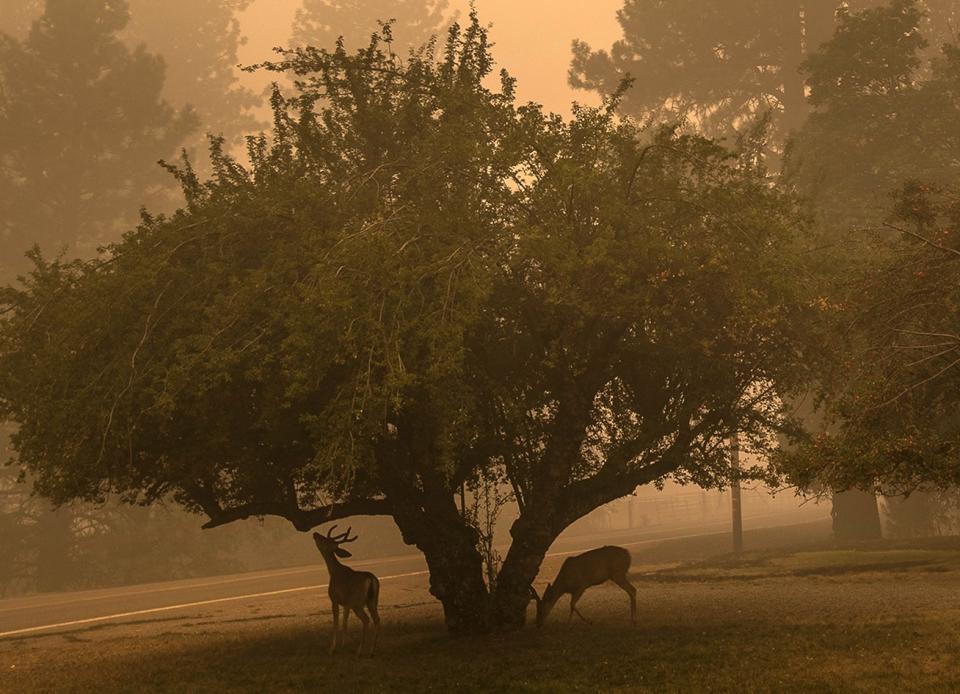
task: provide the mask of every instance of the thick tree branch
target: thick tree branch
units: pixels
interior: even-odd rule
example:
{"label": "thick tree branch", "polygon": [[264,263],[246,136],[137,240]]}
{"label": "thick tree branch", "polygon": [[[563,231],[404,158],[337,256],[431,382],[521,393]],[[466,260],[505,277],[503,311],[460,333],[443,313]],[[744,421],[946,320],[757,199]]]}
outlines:
{"label": "thick tree branch", "polygon": [[677,470],[682,465],[682,456],[666,453],[656,462],[625,472],[617,472],[605,467],[594,476],[577,482],[567,487],[563,492],[557,505],[560,517],[560,523],[564,527],[599,506],[631,493],[635,488],[665,476]]}
{"label": "thick tree branch", "polygon": [[214,528],[238,520],[242,520],[255,516],[273,515],[287,519],[300,531],[307,531],[325,522],[338,520],[357,515],[390,515],[392,506],[384,499],[356,499],[332,504],[313,509],[301,509],[294,504],[283,502],[256,502],[222,510],[218,505],[203,504],[203,509],[211,519],[201,527],[205,529]]}

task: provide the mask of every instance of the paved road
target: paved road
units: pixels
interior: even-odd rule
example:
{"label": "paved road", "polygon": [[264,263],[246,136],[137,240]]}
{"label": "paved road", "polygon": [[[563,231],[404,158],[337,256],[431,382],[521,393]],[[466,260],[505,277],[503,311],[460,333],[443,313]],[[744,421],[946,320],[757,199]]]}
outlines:
{"label": "paved road", "polygon": [[[319,559],[317,564],[310,566],[70,593],[43,594],[0,601],[0,639],[47,633],[100,623],[142,619],[147,615],[174,614],[206,606],[229,606],[240,601],[246,605],[271,598],[326,588],[327,571]],[[685,530],[662,531],[622,530],[599,535],[560,537],[547,557],[560,557],[607,543],[614,543],[634,549],[683,538],[717,536],[718,547],[725,547],[729,532],[724,524],[713,524]],[[426,564],[420,554],[351,562],[352,567],[373,571],[385,582],[402,582],[425,586],[427,581]],[[744,518],[753,528],[772,527],[797,523],[801,516],[779,514],[775,516],[758,516]],[[809,522],[816,518],[810,514],[803,514],[802,521]]]}

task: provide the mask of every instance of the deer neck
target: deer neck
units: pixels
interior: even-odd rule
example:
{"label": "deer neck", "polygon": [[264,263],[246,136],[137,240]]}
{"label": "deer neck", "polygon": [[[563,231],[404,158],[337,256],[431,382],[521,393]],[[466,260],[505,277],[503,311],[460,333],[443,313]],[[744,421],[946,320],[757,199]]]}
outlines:
{"label": "deer neck", "polygon": [[328,571],[331,576],[342,573],[347,569],[332,552],[322,552],[321,554],[325,561]]}

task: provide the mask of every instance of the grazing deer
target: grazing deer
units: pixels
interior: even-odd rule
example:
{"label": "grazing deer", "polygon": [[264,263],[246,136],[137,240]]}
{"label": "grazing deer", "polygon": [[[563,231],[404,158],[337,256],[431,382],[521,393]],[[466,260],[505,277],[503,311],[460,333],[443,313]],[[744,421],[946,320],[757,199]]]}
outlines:
{"label": "grazing deer", "polygon": [[586,589],[611,579],[629,595],[631,607],[631,622],[636,625],[636,588],[626,579],[631,562],[631,556],[628,550],[615,546],[604,546],[566,559],[553,583],[547,585],[541,598],[531,584],[531,594],[537,605],[536,625],[541,627],[550,611],[561,596],[568,593],[571,595],[569,621],[575,613],[586,622],[590,623],[575,606]]}
{"label": "grazing deer", "polygon": [[[349,538],[350,528],[345,532],[333,537],[333,531],[336,526],[332,526],[324,536],[316,532],[312,533],[314,540],[327,565],[329,576],[328,592],[332,605],[334,625],[330,654],[334,653],[338,644],[338,637],[340,606],[344,607],[343,626],[343,637],[345,638],[350,611],[353,610],[361,621],[363,626],[362,635],[357,654],[362,655],[367,636],[369,621],[372,616],[374,627],[374,633],[369,655],[373,655],[378,637],[380,621],[378,612],[379,580],[375,575],[369,572],[356,571],[342,564],[337,557],[345,558],[352,556],[350,552],[342,548],[342,544],[355,541],[357,536]],[[366,615],[365,609],[369,610],[370,616]]]}

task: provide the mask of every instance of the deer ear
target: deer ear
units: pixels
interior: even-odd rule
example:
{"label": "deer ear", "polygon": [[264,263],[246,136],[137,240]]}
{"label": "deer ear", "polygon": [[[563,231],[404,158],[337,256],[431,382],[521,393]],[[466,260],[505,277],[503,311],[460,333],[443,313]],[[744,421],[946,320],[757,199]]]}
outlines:
{"label": "deer ear", "polygon": [[313,538],[316,540],[322,536],[317,532],[313,532]]}
{"label": "deer ear", "polygon": [[336,555],[342,558],[347,558],[353,556],[350,552],[344,549],[338,547],[334,550]]}

